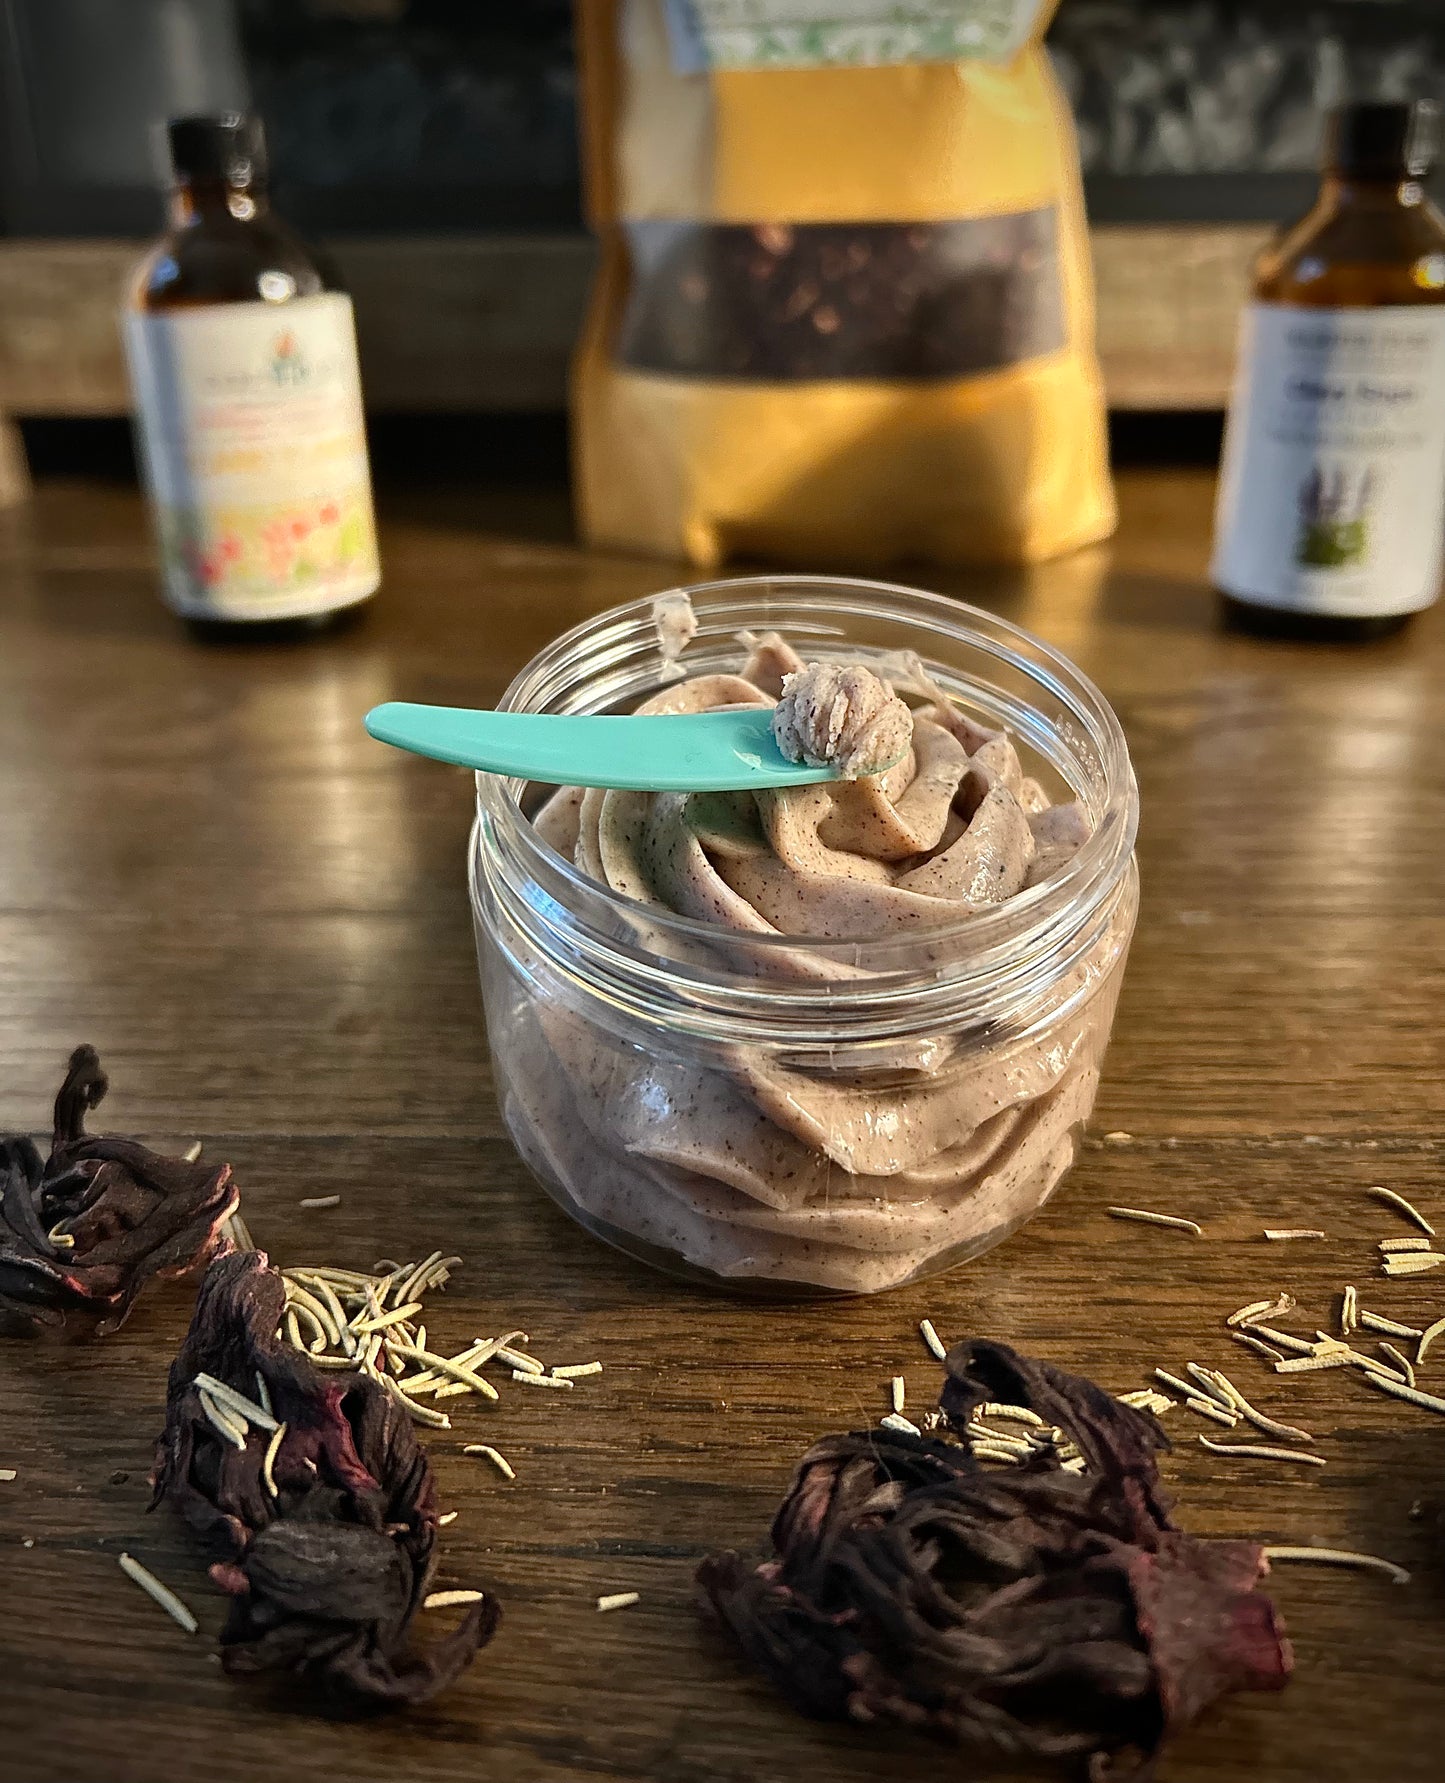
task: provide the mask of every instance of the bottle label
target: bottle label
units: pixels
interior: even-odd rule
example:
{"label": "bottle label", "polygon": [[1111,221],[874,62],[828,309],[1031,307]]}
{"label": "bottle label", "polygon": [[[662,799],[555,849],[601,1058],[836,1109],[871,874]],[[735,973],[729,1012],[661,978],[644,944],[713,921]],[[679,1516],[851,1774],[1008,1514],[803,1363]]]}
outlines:
{"label": "bottle label", "polygon": [[379,572],[351,302],[345,295],[327,292],[275,306],[262,302],[228,303],[151,315],[128,313],[125,331],[146,480],[155,512],[167,601],[177,612],[190,617],[249,620],[289,618],[328,612],[364,598],[378,586]]}
{"label": "bottle label", "polygon": [[1222,465],[1212,575],[1217,586],[1240,599],[1281,609],[1343,617],[1395,616],[1427,607],[1438,594],[1445,541],[1445,306],[1389,306],[1375,309],[1333,310],[1256,303],[1247,308]]}

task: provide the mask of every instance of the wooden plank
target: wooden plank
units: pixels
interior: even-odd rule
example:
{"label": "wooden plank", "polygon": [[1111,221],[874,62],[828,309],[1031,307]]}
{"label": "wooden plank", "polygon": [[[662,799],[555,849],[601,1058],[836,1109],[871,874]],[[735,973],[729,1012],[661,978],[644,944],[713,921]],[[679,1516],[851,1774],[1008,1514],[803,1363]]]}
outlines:
{"label": "wooden plank", "polygon": [[1110,407],[1121,410],[1219,409],[1228,402],[1240,312],[1247,299],[1251,262],[1273,233],[1267,226],[1117,226],[1094,229],[1092,239],[1097,288],[1098,342]]}
{"label": "wooden plank", "polygon": [[24,415],[97,415],[125,413],[130,404],[116,320],[125,276],[137,258],[140,244],[111,241],[42,241],[0,240],[0,407]]}
{"label": "wooden plank", "polygon": [[11,418],[0,410],[0,509],[17,504],[30,496],[31,488],[23,441],[19,429]]}
{"label": "wooden plank", "polygon": [[[594,257],[590,241],[581,236],[459,237],[348,238],[327,244],[356,303],[367,404],[376,412],[514,412],[558,410],[565,405],[567,362],[583,309]],[[1103,227],[1094,231],[1100,349],[1111,406],[1122,409],[1211,408],[1227,399],[1237,324],[1251,257],[1269,233],[1254,226],[1192,228]],[[100,415],[126,412],[128,393],[116,327],[118,295],[141,246],[127,241],[0,241],[0,405],[22,415]]]}
{"label": "wooden plank", "polygon": [[[585,299],[593,248],[584,236],[553,237],[348,239],[326,244],[355,300],[363,375],[369,407],[378,412],[496,412],[554,410],[564,406],[567,361]],[[130,398],[116,325],[120,292],[143,247],[131,241],[0,241],[0,406],[21,415],[104,415],[126,413]]]}

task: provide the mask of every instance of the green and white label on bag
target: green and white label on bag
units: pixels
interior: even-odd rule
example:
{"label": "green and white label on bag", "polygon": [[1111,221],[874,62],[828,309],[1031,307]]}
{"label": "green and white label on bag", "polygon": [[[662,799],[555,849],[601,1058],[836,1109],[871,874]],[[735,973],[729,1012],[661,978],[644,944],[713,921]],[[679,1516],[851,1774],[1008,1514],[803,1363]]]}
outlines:
{"label": "green and white label on bag", "polygon": [[694,73],[709,69],[809,68],[831,66],[882,66],[900,63],[971,60],[1006,62],[1029,41],[1046,0],[666,0],[674,63],[679,72]]}

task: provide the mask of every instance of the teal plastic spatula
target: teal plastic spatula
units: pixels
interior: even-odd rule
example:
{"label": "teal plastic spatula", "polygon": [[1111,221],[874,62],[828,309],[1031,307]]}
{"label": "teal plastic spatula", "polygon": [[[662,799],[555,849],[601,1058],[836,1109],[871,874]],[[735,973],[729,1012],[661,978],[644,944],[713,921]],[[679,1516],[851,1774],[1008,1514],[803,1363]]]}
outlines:
{"label": "teal plastic spatula", "polygon": [[419,755],[469,768],[551,784],[604,788],[668,791],[748,790],[814,784],[838,779],[836,770],[788,762],[779,750],[771,732],[772,708],[754,707],[674,715],[546,715],[387,702],[367,713],[364,727],[373,738]]}

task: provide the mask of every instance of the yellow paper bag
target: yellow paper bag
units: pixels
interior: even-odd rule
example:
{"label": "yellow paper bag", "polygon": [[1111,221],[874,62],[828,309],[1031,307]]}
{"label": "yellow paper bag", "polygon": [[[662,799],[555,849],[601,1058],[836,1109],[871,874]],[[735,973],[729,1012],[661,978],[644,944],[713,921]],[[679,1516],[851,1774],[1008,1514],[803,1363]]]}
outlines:
{"label": "yellow paper bag", "polygon": [[601,245],[600,268],[572,379],[580,524],[589,541],[716,563],[733,555],[764,555],[824,566],[923,557],[947,563],[1035,561],[1108,535],[1114,523],[1101,382],[1094,352],[1091,275],[1073,125],[1039,42],[1055,0],[579,0],[588,203]]}

